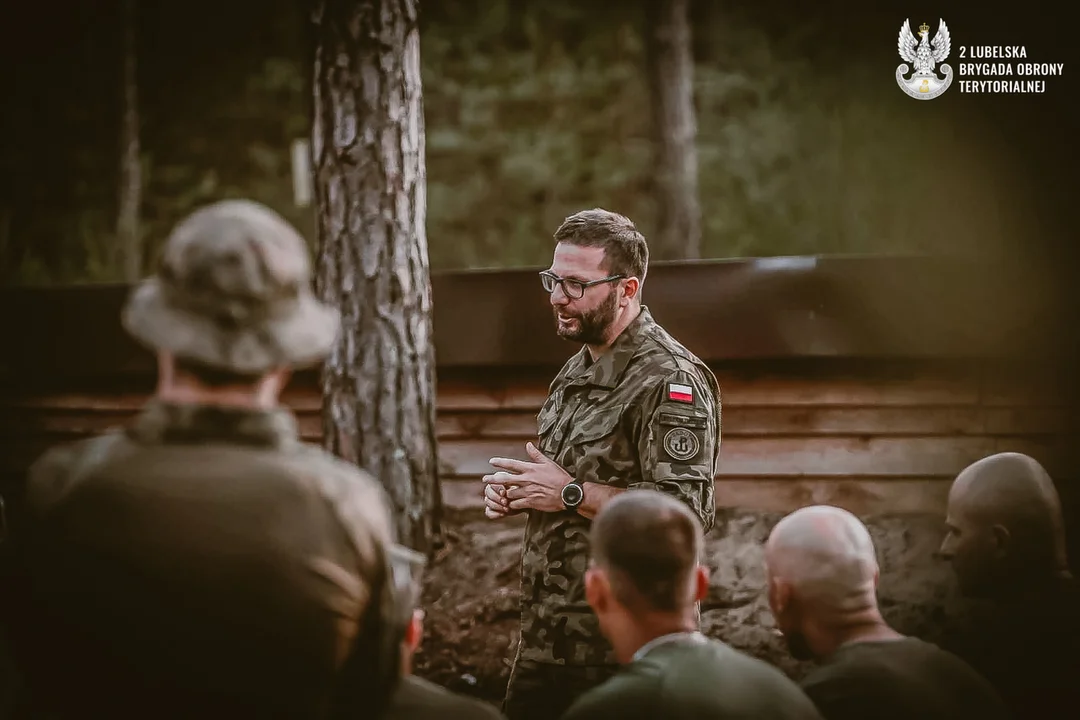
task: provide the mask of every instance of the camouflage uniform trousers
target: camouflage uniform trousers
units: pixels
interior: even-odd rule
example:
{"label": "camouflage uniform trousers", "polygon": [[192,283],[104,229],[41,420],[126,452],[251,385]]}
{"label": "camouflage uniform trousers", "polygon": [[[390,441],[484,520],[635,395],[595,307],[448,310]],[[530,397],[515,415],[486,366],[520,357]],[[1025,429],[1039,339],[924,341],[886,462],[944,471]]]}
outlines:
{"label": "camouflage uniform trousers", "polygon": [[502,710],[508,720],[558,720],[581,695],[606,681],[618,672],[619,665],[565,665],[521,659],[520,654],[515,660],[509,679]]}

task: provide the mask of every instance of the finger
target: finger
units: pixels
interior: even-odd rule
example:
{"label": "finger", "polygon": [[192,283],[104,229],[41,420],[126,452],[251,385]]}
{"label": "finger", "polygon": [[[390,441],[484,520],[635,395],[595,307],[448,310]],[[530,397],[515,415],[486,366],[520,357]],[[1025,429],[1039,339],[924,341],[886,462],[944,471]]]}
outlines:
{"label": "finger", "polygon": [[484,483],[491,483],[499,485],[503,485],[519,481],[519,476],[509,472],[501,471],[492,474],[484,475],[482,479]]}
{"label": "finger", "polygon": [[504,511],[508,508],[509,501],[501,496],[493,496],[489,494],[485,494],[484,499],[485,504],[494,509],[500,509]]}
{"label": "finger", "polygon": [[526,443],[526,453],[536,462],[543,462],[549,459],[531,442]]}
{"label": "finger", "polygon": [[508,506],[485,498],[484,502],[485,504],[485,509],[494,512],[505,514],[509,510]]}
{"label": "finger", "polygon": [[501,519],[506,517],[506,513],[493,511],[493,510],[489,508],[485,508],[484,512],[485,516],[489,519]]}
{"label": "finger", "polygon": [[531,499],[526,497],[512,500],[508,504],[509,511],[516,511],[528,509],[530,506]]}
{"label": "finger", "polygon": [[492,485],[486,485],[484,488],[483,497],[487,500],[497,502],[503,498],[503,490],[502,486]]}
{"label": "finger", "polygon": [[510,458],[505,458],[497,457],[489,459],[489,464],[500,469],[516,473],[525,472],[535,466],[535,464]]}

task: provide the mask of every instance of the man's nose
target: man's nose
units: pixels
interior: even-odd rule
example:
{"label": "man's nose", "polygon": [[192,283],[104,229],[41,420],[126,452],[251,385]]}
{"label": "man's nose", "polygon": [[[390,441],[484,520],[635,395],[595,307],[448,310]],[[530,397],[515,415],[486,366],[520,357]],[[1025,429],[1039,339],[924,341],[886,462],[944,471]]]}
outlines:
{"label": "man's nose", "polygon": [[951,544],[947,538],[942,544],[937,551],[933,553],[933,557],[937,560],[950,561],[954,554]]}
{"label": "man's nose", "polygon": [[557,284],[550,294],[549,301],[554,306],[566,306],[570,301],[569,297],[564,293],[562,286]]}

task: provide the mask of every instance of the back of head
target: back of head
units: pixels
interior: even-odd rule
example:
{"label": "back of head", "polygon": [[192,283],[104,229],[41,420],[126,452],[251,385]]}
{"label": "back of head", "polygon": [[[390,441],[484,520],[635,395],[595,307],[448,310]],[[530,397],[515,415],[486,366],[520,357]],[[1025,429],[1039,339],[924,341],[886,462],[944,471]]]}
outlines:
{"label": "back of head", "polygon": [[608,574],[615,597],[631,613],[679,613],[692,606],[695,599],[694,573],[699,564],[704,542],[700,521],[683,503],[663,493],[645,490],[635,490],[622,493],[605,505],[594,521],[590,539],[593,562]]}
{"label": "back of head", "polygon": [[628,217],[599,208],[579,212],[566,218],[553,235],[557,242],[582,247],[595,247],[604,249],[605,269],[613,275],[623,275],[636,278],[643,283],[646,277],[649,259],[649,251],[645,238]]}
{"label": "back of head", "polygon": [[786,584],[802,606],[826,621],[839,620],[851,614],[876,608],[875,591],[878,568],[872,538],[864,525],[848,511],[833,506],[809,506],[788,515],[775,526],[766,544],[766,558],[771,582]]}
{"label": "back of head", "polygon": [[257,376],[277,368],[305,366],[324,358],[336,338],[340,317],[337,311],[316,301],[312,294],[309,250],[301,235],[272,209],[248,200],[226,200],[200,208],[179,222],[165,243],[158,273],[135,288],[123,311],[123,325],[134,338],[154,350],[164,351],[189,364],[241,376]]}

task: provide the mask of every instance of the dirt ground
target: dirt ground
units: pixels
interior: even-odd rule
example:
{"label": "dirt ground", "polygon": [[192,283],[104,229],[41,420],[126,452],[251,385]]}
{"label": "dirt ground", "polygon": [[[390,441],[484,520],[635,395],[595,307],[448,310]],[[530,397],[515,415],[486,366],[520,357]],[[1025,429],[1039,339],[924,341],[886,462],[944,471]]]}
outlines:
{"label": "dirt ground", "polygon": [[[499,704],[503,697],[517,640],[519,563],[524,516],[493,522],[485,519],[480,510],[447,510],[444,526],[445,545],[428,569],[422,600],[426,615],[424,640],[416,658],[415,673],[445,687]],[[763,543],[782,514],[719,510],[716,525],[707,538],[706,554],[712,582],[709,595],[702,604],[702,630],[711,636],[720,638],[736,648],[774,664],[797,680],[810,666],[793,661],[776,632],[766,600]],[[865,520],[875,540],[881,565],[879,600],[884,616],[897,630],[933,640],[944,616],[950,612],[954,593],[947,568],[932,556],[940,541],[941,518],[884,516]]]}
{"label": "dirt ground", "polygon": [[496,522],[486,520],[478,509],[466,511],[447,509],[444,524],[445,544],[428,570],[422,600],[425,613],[424,639],[416,657],[414,671],[419,675],[453,690],[500,703],[505,690],[518,633],[519,563],[524,515]]}

